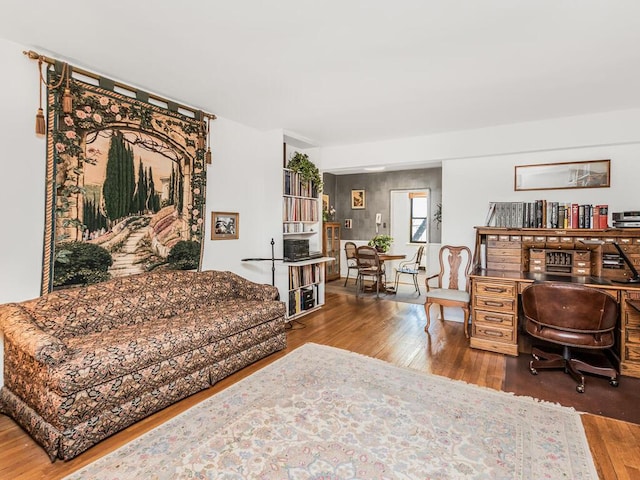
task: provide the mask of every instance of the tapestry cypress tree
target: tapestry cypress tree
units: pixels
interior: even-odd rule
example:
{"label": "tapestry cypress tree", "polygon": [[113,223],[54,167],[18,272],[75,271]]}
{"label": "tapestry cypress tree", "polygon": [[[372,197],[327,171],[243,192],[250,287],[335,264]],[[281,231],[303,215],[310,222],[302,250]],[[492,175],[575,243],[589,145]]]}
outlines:
{"label": "tapestry cypress tree", "polygon": [[169,186],[169,190],[168,195],[167,204],[172,205],[176,204],[175,203],[175,179],[176,177],[174,165],[172,163],[172,168],[170,177]]}
{"label": "tapestry cypress tree", "polygon": [[107,227],[107,222],[99,207],[93,199],[86,199],[85,197],[83,204],[83,223],[89,233],[94,232]]}
{"label": "tapestry cypress tree", "polygon": [[160,198],[155,189],[154,179],[153,178],[152,167],[149,167],[148,174],[148,182],[149,180],[148,189],[148,206],[150,211],[155,213],[160,210]]}
{"label": "tapestry cypress tree", "polygon": [[176,193],[176,198],[175,203],[177,212],[180,214],[182,213],[183,204],[184,184],[183,177],[178,170],[176,180],[177,184]]}
{"label": "tapestry cypress tree", "polygon": [[142,157],[139,160],[137,185],[132,202],[131,213],[135,213],[140,214],[144,212],[144,198],[143,194],[144,190],[144,170],[142,162]]}
{"label": "tapestry cypress tree", "polygon": [[121,132],[118,132],[111,137],[106,168],[106,177],[103,186],[103,192],[106,214],[109,219],[113,221],[123,218],[130,213],[135,188],[133,156],[133,151],[125,142]]}

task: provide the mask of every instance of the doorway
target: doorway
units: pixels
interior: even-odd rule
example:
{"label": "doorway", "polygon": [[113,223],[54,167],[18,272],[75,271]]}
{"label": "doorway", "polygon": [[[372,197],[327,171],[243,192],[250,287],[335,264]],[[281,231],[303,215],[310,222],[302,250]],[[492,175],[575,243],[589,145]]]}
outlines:
{"label": "doorway", "polygon": [[392,249],[394,253],[405,254],[409,259],[413,256],[420,245],[427,245],[429,237],[429,189],[417,189],[390,190],[390,234],[394,240]]}

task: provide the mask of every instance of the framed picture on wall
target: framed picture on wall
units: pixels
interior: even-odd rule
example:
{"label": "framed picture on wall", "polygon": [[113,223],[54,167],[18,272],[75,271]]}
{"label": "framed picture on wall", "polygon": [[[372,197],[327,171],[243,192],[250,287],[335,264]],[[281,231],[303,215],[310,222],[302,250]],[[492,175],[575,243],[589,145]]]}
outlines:
{"label": "framed picture on wall", "polygon": [[344,223],[344,227],[347,229],[351,229],[352,227],[352,219],[345,219]]}
{"label": "framed picture on wall", "polygon": [[212,212],[212,218],[211,239],[214,240],[235,239],[239,239],[239,213],[235,212]]}
{"label": "framed picture on wall", "polygon": [[351,209],[365,209],[365,190],[351,190]]}
{"label": "framed picture on wall", "polygon": [[329,210],[329,195],[325,194],[323,194],[322,197],[322,208],[323,212],[328,212]]}
{"label": "framed picture on wall", "polygon": [[578,162],[568,162],[545,164],[522,165],[515,168],[514,191],[586,188],[597,188],[610,187],[610,159],[604,160],[594,160]]}

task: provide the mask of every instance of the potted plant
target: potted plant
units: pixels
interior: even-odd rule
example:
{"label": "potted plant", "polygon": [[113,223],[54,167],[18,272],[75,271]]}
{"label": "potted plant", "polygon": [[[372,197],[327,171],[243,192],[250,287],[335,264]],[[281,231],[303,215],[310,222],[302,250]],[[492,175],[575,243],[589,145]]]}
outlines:
{"label": "potted plant", "polygon": [[323,183],[320,174],[319,170],[314,163],[310,161],[308,155],[295,151],[288,163],[287,167],[294,172],[299,173],[303,180],[307,181],[311,181],[317,191],[322,190]]}
{"label": "potted plant", "polygon": [[385,234],[378,234],[369,241],[368,244],[370,246],[375,247],[378,252],[385,253],[388,251],[394,239],[390,236]]}

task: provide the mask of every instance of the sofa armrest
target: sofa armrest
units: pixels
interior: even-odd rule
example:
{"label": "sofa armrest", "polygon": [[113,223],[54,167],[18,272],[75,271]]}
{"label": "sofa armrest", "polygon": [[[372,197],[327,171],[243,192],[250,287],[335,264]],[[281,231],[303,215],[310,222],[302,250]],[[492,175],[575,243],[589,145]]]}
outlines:
{"label": "sofa armrest", "polygon": [[58,365],[67,355],[68,351],[66,345],[58,338],[45,332],[34,322],[29,314],[21,307],[15,304],[7,304],[0,307],[0,325],[6,339],[23,352],[37,360],[38,362],[52,366]]}
{"label": "sofa armrest", "polygon": [[265,284],[258,284],[238,275],[234,274],[235,292],[237,296],[250,300],[260,300],[264,301],[269,300],[279,300],[279,292],[277,288],[271,285]]}

